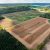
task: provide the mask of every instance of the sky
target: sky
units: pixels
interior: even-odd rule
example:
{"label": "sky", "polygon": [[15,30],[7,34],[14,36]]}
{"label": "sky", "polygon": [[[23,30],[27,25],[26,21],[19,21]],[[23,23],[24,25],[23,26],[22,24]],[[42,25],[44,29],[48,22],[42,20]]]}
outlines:
{"label": "sky", "polygon": [[50,3],[50,0],[0,0],[0,3]]}

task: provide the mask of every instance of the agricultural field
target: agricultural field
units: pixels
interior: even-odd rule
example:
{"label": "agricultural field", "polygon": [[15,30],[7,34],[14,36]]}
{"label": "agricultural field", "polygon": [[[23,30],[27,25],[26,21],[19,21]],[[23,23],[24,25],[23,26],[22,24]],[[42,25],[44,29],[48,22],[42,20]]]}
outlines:
{"label": "agricultural field", "polygon": [[[2,26],[0,26],[1,29],[0,29],[1,31],[0,31],[1,33],[0,32],[1,36],[0,37],[3,38],[1,39],[2,42],[1,44],[2,45],[1,48],[5,50],[5,47],[6,47],[6,49],[13,50],[13,49],[16,50],[17,49],[17,50],[20,50],[21,49],[21,50],[27,50],[27,48],[25,47],[20,42],[18,42],[19,41],[14,39],[14,37],[10,36],[10,34],[8,32],[5,32],[2,30]],[[33,29],[33,30],[42,25],[46,22],[40,18],[40,20],[38,19],[37,20],[34,20],[34,22],[33,22],[33,19],[31,21],[27,22],[24,24],[25,25],[25,29],[23,28],[22,24],[21,25],[19,25],[19,27],[22,26],[19,30],[16,29],[16,28],[18,28],[18,26],[14,28],[14,30],[13,31],[17,32],[18,31],[21,32],[22,34],[19,34],[20,37],[22,36],[22,34],[24,35],[24,38],[26,34],[25,34],[25,32],[24,33],[22,33],[23,30],[27,30],[26,32],[28,31],[28,32],[31,32],[29,31],[29,27],[31,31]],[[40,35],[40,33],[43,34],[40,32],[41,31],[41,28],[40,31],[38,31],[38,34],[36,34],[37,32],[35,32],[36,35],[35,35],[35,38],[34,35],[31,36],[31,38],[34,37],[34,39],[37,37],[37,35]],[[42,30],[43,31],[49,27],[46,27],[46,26],[49,26],[47,25],[45,26],[45,28],[43,27],[42,29],[44,28],[44,30]],[[29,41],[29,39],[28,40],[29,43],[31,41],[32,44],[32,41],[35,41],[32,39],[32,41],[31,41],[31,39],[30,39],[30,41]],[[30,25],[32,28],[30,28]],[[3,45],[6,45],[3,47]],[[43,21],[42,23],[41,21]],[[17,30],[15,31],[15,29]],[[34,25],[34,28],[33,25]],[[27,41],[27,38],[26,41]],[[5,41],[2,41],[5,40]],[[26,23],[28,23],[26,24]],[[27,24],[29,24],[27,25]],[[29,33],[29,34],[31,34]],[[2,37],[2,36],[4,36]],[[4,39],[2,40],[2,39]],[[2,44],[2,43],[4,43]],[[38,20],[38,21],[37,20]],[[37,23],[36,22],[37,22]],[[40,22],[40,23],[39,22]],[[44,22],[44,23],[43,22]],[[8,25],[8,24],[7,24]],[[27,27],[26,26],[27,26]],[[23,28],[23,29],[22,28]],[[27,29],[28,29],[28,30]],[[6,33],[6,34],[5,33]],[[30,38],[30,37],[29,37]],[[13,43],[13,44],[12,44]],[[10,46],[10,47],[9,46]],[[3,48],[2,47],[3,47]],[[12,48],[13,47],[13,48]]]}
{"label": "agricultural field", "polygon": [[11,13],[2,15],[3,16],[11,19],[17,23],[20,23],[25,21],[39,16],[40,12],[39,12],[36,10],[30,10],[28,11],[24,11]]}
{"label": "agricultural field", "polygon": [[[44,8],[44,7],[39,7],[37,6],[37,7],[35,6],[34,7],[29,7],[29,6],[28,7],[26,6],[26,7],[24,7],[24,9],[21,8],[21,9],[18,7],[19,9],[16,9],[16,7],[11,6],[10,7],[6,5],[4,8],[3,6],[0,6],[0,18],[2,21],[3,17],[5,17],[11,19],[13,21],[18,24],[22,23],[23,22],[27,20],[29,20],[33,18],[36,18],[36,17],[43,17],[43,18],[48,18],[50,23],[50,17],[49,16],[50,16],[50,8],[47,8],[47,7]],[[4,30],[2,30],[3,29],[2,27],[4,26],[0,26],[0,44],[1,44],[0,46],[0,50],[3,50],[4,49],[4,50],[27,50],[27,48],[21,44],[18,40],[14,39],[14,37],[12,37],[9,33]],[[26,7],[28,8],[29,7],[29,8],[32,8],[28,10],[28,9],[26,9]],[[14,28],[13,32],[16,29],[16,27]],[[39,34],[42,32],[39,32]],[[40,48],[41,48],[41,45],[40,45]],[[18,12],[17,10],[19,10]],[[41,50],[41,49],[39,49],[39,50]],[[17,30],[20,31],[20,30]],[[31,42],[31,39],[30,39]],[[41,25],[41,23],[40,24]],[[1,41],[3,41],[1,42]],[[4,43],[2,44],[2,43]],[[3,45],[1,46],[1,45]],[[43,45],[42,46],[43,47]],[[3,47],[3,46],[5,46]],[[32,22],[31,23],[32,23]],[[26,25],[26,24],[25,24]],[[30,24],[31,25],[31,24]],[[39,24],[38,24],[39,25]],[[46,27],[46,26],[45,26]],[[45,28],[44,28],[45,29]],[[40,31],[41,31],[41,30]],[[28,31],[29,32],[29,31]],[[34,36],[33,36],[34,37]],[[37,49],[38,50],[38,49]]]}
{"label": "agricultural field", "polygon": [[[31,6],[28,6],[30,10],[27,10],[27,9],[25,10],[23,8],[21,8],[21,6],[18,7],[8,7],[7,9],[0,10],[0,12],[4,11],[4,13],[2,14],[3,17],[6,17],[9,18],[17,23],[18,23],[18,24],[27,20],[29,20],[29,19],[35,18],[35,17],[39,16],[39,17],[49,18],[50,15],[47,14],[50,14],[50,8],[47,8],[48,7],[32,6],[32,7]],[[18,9],[19,8],[20,11],[18,11],[16,9]],[[20,8],[22,9],[20,10]],[[23,7],[26,8],[26,7]],[[15,10],[13,11],[13,10]],[[6,13],[6,12],[8,12]],[[6,10],[6,11],[5,11]],[[22,10],[22,11],[21,11]],[[45,16],[46,16],[46,17]]]}

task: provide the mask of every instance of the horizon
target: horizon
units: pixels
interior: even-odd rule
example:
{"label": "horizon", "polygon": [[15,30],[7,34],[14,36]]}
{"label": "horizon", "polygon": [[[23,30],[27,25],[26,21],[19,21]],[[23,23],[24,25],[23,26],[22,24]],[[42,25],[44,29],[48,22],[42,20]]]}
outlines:
{"label": "horizon", "polygon": [[[1,4],[45,4],[45,3],[0,3]],[[47,4],[50,4],[50,3],[46,3]]]}
{"label": "horizon", "polygon": [[50,3],[50,0],[8,0],[10,1],[6,0],[0,0],[0,4],[7,3]]}

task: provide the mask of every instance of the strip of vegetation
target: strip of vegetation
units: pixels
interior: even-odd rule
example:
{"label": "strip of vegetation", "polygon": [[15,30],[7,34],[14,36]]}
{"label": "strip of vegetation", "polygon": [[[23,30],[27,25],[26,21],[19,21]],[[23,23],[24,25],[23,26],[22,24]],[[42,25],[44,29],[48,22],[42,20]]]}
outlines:
{"label": "strip of vegetation", "polygon": [[45,18],[47,18],[49,23],[50,23],[50,13],[43,13],[45,14],[41,14],[38,16]]}
{"label": "strip of vegetation", "polygon": [[0,20],[4,19],[4,17],[0,15]]}
{"label": "strip of vegetation", "polygon": [[4,14],[16,12],[25,11],[31,10],[30,6],[19,6],[15,7],[10,7],[1,9],[0,7],[0,14]]}
{"label": "strip of vegetation", "polygon": [[48,19],[49,24],[50,23],[50,19]]}
{"label": "strip of vegetation", "polygon": [[50,13],[43,13],[45,14],[40,14],[40,17],[42,17],[50,19]]}

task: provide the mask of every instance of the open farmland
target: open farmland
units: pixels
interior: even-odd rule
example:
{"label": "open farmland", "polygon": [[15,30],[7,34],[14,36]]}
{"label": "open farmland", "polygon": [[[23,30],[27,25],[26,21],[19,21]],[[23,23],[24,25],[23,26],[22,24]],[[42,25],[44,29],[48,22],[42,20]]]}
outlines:
{"label": "open farmland", "polygon": [[17,23],[21,23],[22,22],[36,17],[39,16],[40,12],[39,12],[36,10],[28,10],[30,11],[25,11],[17,12],[6,14],[2,15],[5,17],[7,17],[11,19]]}
{"label": "open farmland", "polygon": [[8,32],[22,43],[25,47],[29,49],[33,49],[37,47],[39,45],[47,38],[50,33],[49,34],[50,30],[49,32],[50,28],[50,26],[47,19],[39,17],[37,18],[35,18],[27,21],[21,24],[15,26],[9,30],[7,28],[6,31]]}
{"label": "open farmland", "polygon": [[43,50],[45,50],[49,49],[50,50],[50,44],[48,45],[47,41],[50,40],[50,39],[47,38],[50,36],[50,22],[49,24],[50,20],[50,4],[48,5],[46,5],[42,3],[43,4],[39,3],[41,4],[37,3],[39,4],[35,3],[37,4],[33,3],[27,3],[29,4],[20,3],[22,4],[18,3],[20,4],[0,4],[0,50],[41,50],[45,47],[47,48]]}
{"label": "open farmland", "polygon": [[[15,24],[15,27],[14,24],[12,23],[13,21],[8,19],[8,18],[2,20],[2,19],[0,25],[3,25],[3,27],[5,27],[5,30],[10,33],[9,34],[16,38],[18,40],[28,49],[33,49],[36,48],[37,46],[40,45],[46,38],[49,35],[50,26],[47,19],[46,18],[38,17],[37,18],[34,18],[26,21],[20,24]],[[6,19],[7,19],[7,20]],[[12,25],[13,24],[13,25]],[[25,49],[25,48],[24,48]]]}

